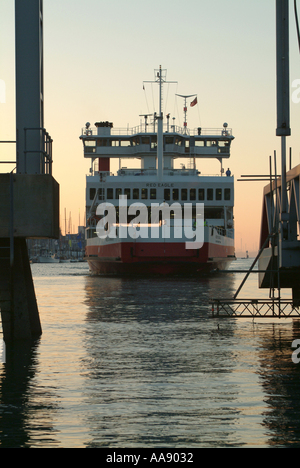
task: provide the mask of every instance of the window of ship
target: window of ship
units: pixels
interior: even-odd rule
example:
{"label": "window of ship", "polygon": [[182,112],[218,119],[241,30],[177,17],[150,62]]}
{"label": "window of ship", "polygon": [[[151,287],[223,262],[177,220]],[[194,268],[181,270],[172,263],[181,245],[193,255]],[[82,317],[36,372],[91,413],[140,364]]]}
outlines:
{"label": "window of ship", "polygon": [[174,188],[172,191],[173,193],[172,192],[173,199],[174,201],[178,201],[179,199],[179,189]]}
{"label": "window of ship", "polygon": [[141,141],[143,145],[149,145],[150,143],[150,138],[148,137],[142,137]]}
{"label": "window of ship", "polygon": [[139,144],[139,139],[137,138],[132,138],[131,141],[131,146],[135,147],[135,146]]}
{"label": "window of ship", "polygon": [[107,191],[107,199],[113,200],[112,199],[114,198],[113,194],[114,192],[112,188],[108,188]]}
{"label": "window of ship", "polygon": [[94,153],[96,150],[96,141],[86,141],[84,142],[85,148],[85,152],[90,153]]}
{"label": "window of ship", "polygon": [[224,208],[214,207],[204,207],[204,218],[207,219],[219,219],[223,220],[224,218]]}
{"label": "window of ship", "polygon": [[195,147],[204,147],[205,145],[205,141],[203,140],[195,140]]}
{"label": "window of ship", "polygon": [[127,147],[131,146],[130,141],[131,140],[121,140],[120,142],[120,146],[123,147]]}
{"label": "window of ship", "polygon": [[229,154],[229,147],[225,147],[223,148],[219,148],[218,151],[219,153],[223,153],[224,155],[224,153]]}
{"label": "window of ship", "polygon": [[175,141],[175,145],[182,146],[183,142],[183,139],[176,138]]}
{"label": "window of ship", "polygon": [[190,189],[190,201],[195,201],[196,199],[196,189],[194,188],[192,189]]}
{"label": "window of ship", "polygon": [[156,189],[150,189],[150,199],[153,200],[157,198],[156,191]]}
{"label": "window of ship", "polygon": [[206,146],[210,147],[214,146],[213,147],[217,146],[217,142],[214,140],[207,140],[206,142]]}
{"label": "window of ship", "polygon": [[205,199],[205,190],[202,188],[201,187],[198,191],[198,197],[199,201],[204,201]]}
{"label": "window of ship", "polygon": [[208,201],[212,201],[214,199],[213,194],[213,189],[207,189],[207,199]]}
{"label": "window of ship", "polygon": [[111,146],[111,141],[106,139],[98,139],[97,142],[97,146],[103,147],[110,146]]}
{"label": "window of ship", "polygon": [[133,191],[133,199],[139,199],[139,188],[134,188]]}
{"label": "window of ship", "polygon": [[157,147],[157,136],[152,136],[151,139],[151,149],[156,149]]}
{"label": "window of ship", "polygon": [[148,189],[144,188],[142,188],[141,193],[141,198],[143,199],[147,199],[148,197]]}
{"label": "window of ship", "polygon": [[127,197],[127,199],[131,199],[131,189],[129,188],[125,188],[124,191],[124,195],[128,196]]}
{"label": "window of ship", "polygon": [[98,200],[104,200],[105,198],[105,189],[101,188],[100,188],[98,192],[99,194],[98,198],[100,199]]}
{"label": "window of ship", "polygon": [[225,201],[230,201],[231,199],[231,190],[230,188],[226,188],[224,192],[224,197]]}
{"label": "window of ship", "polygon": [[116,190],[116,197],[114,198],[119,199],[120,195],[122,195],[122,189],[118,188]]}
{"label": "window of ship", "polygon": [[164,189],[164,199],[165,201],[169,201],[171,197],[170,194],[170,189]]}
{"label": "window of ship", "polygon": [[94,200],[96,193],[96,188],[90,188],[90,200]]}
{"label": "window of ship", "polygon": [[187,189],[182,189],[181,192],[181,200],[186,201],[187,199]]}
{"label": "window of ship", "polygon": [[217,188],[216,191],[216,200],[218,201],[222,200],[222,190],[221,188]]}
{"label": "window of ship", "polygon": [[165,137],[165,144],[172,144],[174,143],[174,139],[175,138],[171,137],[167,136],[169,137]]}

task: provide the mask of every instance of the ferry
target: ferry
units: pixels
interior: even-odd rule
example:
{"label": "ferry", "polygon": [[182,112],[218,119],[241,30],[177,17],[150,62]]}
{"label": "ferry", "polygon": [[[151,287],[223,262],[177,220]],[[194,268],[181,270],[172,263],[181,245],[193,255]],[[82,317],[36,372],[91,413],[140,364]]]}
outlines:
{"label": "ferry", "polygon": [[[189,129],[187,125],[188,103],[193,108],[197,103],[197,95],[176,95],[184,99],[184,124],[181,128],[171,121],[170,114],[164,116],[162,110],[163,86],[166,82],[166,71],[160,67],[155,72],[154,82],[159,85],[159,113],[146,114],[138,127],[118,129],[114,127],[112,122],[104,121],[96,122],[94,127],[88,122],[82,130],[80,138],[83,144],[84,157],[91,160],[90,172],[86,179],[86,246],[85,255],[91,274],[116,275],[202,275],[220,269],[227,269],[235,258],[234,235],[234,177],[223,163],[230,158],[231,143],[235,139],[227,123],[216,129]],[[206,159],[220,161],[220,174],[211,175],[201,174],[201,162]],[[111,171],[112,161],[119,161],[119,169],[114,175]],[[186,226],[195,233],[201,231],[201,239],[193,239]],[[182,161],[180,168],[175,167],[175,160]],[[110,210],[114,211],[114,217],[107,216]]]}

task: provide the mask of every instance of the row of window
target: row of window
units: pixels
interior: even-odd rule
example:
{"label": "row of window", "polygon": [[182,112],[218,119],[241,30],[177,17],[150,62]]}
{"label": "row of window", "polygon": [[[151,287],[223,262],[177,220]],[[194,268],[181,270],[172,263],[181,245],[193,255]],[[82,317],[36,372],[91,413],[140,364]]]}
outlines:
{"label": "row of window", "polygon": [[[210,188],[206,189],[202,188],[197,189],[195,188],[188,189],[184,188],[182,189],[174,188],[170,189],[165,187],[164,192],[164,200],[167,201],[215,201],[230,201],[231,197],[231,188],[226,188],[224,189],[220,188],[214,189]],[[134,189],[127,188],[123,189],[119,188],[114,189],[112,188],[106,188],[106,198],[105,195],[105,189],[99,189],[98,196],[100,200],[111,200],[116,199],[118,200],[121,195],[126,195],[128,200],[132,199],[135,200],[157,200],[157,188],[132,188]],[[96,193],[96,188],[90,188],[90,200],[94,200]]]}
{"label": "row of window", "polygon": [[[157,138],[158,137],[155,135],[144,137],[135,137],[130,139],[124,140],[101,139],[93,140],[85,140],[85,147],[94,147],[98,146],[103,147],[122,147],[120,146],[129,147],[127,146],[149,145],[153,148],[157,146]],[[230,142],[227,140],[215,140],[211,139],[191,140],[183,138],[168,136],[164,136],[164,144],[174,144],[177,146],[183,146],[187,147],[192,146],[205,146],[209,147],[214,146],[218,146],[223,147],[230,146]]]}

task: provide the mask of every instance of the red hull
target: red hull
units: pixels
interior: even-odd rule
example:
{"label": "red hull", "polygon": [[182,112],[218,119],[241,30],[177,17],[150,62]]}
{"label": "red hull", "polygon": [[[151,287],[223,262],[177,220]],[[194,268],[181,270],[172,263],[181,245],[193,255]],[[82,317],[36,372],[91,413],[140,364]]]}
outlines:
{"label": "red hull", "polygon": [[187,250],[184,243],[133,243],[118,243],[110,245],[100,246],[90,246],[86,247],[86,258],[89,264],[91,273],[96,274],[135,275],[191,275],[204,274],[217,269],[226,269],[234,259],[234,247],[205,243],[201,249],[195,250]]}

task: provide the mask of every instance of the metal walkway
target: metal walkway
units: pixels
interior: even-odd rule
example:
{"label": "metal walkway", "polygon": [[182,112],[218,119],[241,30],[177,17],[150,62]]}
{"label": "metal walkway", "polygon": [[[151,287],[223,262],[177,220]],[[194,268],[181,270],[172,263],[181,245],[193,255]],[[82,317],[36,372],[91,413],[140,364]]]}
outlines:
{"label": "metal walkway", "polygon": [[300,318],[300,310],[293,305],[292,301],[284,300],[280,300],[248,299],[223,299],[215,299],[212,303],[212,316],[215,318],[279,318]]}

